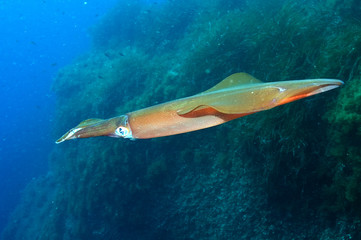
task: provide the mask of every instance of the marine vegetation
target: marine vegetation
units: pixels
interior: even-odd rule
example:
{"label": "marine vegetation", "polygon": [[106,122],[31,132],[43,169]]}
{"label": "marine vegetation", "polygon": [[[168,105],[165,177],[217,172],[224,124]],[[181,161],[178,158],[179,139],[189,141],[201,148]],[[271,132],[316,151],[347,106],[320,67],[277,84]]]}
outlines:
{"label": "marine vegetation", "polygon": [[238,119],[214,128],[161,138],[131,141],[108,138],[92,138],[79,141],[68,141],[54,147],[53,153],[49,156],[50,168],[47,175],[33,181],[24,192],[23,199],[2,235],[4,240],[36,239],[40,240],[77,239],[303,239],[360,239],[361,174],[360,107],[360,78],[361,26],[359,1],[275,0],[268,1],[202,0],[170,1],[147,3],[136,1],[122,1],[91,30],[93,45],[91,50],[60,71],[54,81],[53,90],[57,96],[54,140],[67,130],[89,116],[103,119],[188,96],[210,88],[234,72],[246,72],[267,83],[287,80],[324,78],[344,80],[345,84],[340,91],[332,91]]}
{"label": "marine vegetation", "polygon": [[361,187],[359,186],[361,181],[361,150],[360,146],[361,142],[361,95],[360,86],[361,82],[360,75],[360,70],[358,66],[354,74],[348,82],[347,86],[338,97],[338,103],[328,111],[325,117],[332,126],[328,130],[329,138],[332,140],[328,149],[328,155],[333,161],[325,163],[325,167],[330,169],[329,175],[331,180],[328,184],[324,186],[324,191],[325,197],[330,200],[326,206],[328,211],[333,214],[340,212],[351,213],[361,215],[361,210],[360,202],[361,200]]}

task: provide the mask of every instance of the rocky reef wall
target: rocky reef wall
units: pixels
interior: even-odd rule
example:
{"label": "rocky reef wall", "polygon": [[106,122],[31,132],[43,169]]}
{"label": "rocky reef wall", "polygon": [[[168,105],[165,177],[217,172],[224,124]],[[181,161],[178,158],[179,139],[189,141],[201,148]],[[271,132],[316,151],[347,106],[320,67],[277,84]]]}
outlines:
{"label": "rocky reef wall", "polygon": [[56,146],[50,158],[50,169],[47,175],[31,183],[24,193],[23,200],[17,209],[2,236],[4,240],[17,239],[88,239],[348,239],[360,237],[361,166],[360,139],[360,74],[361,26],[354,3],[340,5],[338,1],[244,1],[222,0],[207,1],[188,0],[146,4],[140,1],[122,2],[91,30],[94,41],[93,49],[70,65],[61,70],[55,80],[53,89],[57,96],[56,121],[54,125],[54,139],[83,120],[92,117],[107,118],[152,105],[197,93],[207,89],[234,72],[247,72],[264,81],[312,78],[339,78],[346,82],[344,88],[236,120],[218,127],[166,138],[133,141],[107,138],[84,139],[66,142]]}

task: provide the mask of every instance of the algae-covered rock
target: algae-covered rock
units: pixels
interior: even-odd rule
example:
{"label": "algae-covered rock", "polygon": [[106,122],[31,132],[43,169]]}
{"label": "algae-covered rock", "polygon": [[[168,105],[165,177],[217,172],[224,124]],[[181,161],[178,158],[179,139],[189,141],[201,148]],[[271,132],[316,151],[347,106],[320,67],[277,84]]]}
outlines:
{"label": "algae-covered rock", "polygon": [[57,145],[50,158],[50,173],[46,178],[31,183],[24,195],[23,202],[15,212],[3,236],[4,240],[21,239],[87,239],[334,239],[357,237],[359,215],[352,213],[360,210],[360,165],[359,88],[360,80],[359,61],[361,24],[349,14],[337,10],[328,4],[318,1],[257,0],[240,2],[234,0],[196,1],[186,0],[144,4],[139,1],[123,1],[92,29],[94,44],[92,50],[61,70],[55,80],[53,89],[57,97],[56,119],[54,127],[54,139],[86,118],[108,118],[149,106],[204,91],[232,73],[245,71],[264,81],[311,78],[342,78],[346,83],[339,96],[337,90],[264,112],[245,117],[214,128],[165,138],[133,141],[110,138],[78,139]]}
{"label": "algae-covered rock", "polygon": [[[327,113],[326,117],[332,126],[329,129],[328,133],[331,140],[328,153],[334,159],[331,163],[325,164],[325,167],[330,168],[332,180],[325,188],[325,193],[328,198],[334,199],[334,201],[329,203],[330,210],[334,212],[342,211],[346,214],[361,214],[361,209],[360,205],[361,197],[361,188],[360,184],[361,180],[361,96],[361,77],[358,75],[353,77],[341,91],[336,105]],[[359,67],[356,72],[359,74]]]}

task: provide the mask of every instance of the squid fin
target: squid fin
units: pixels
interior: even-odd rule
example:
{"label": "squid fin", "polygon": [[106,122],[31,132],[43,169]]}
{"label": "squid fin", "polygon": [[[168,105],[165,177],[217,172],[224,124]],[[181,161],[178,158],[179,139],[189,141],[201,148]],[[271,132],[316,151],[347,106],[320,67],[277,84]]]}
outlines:
{"label": "squid fin", "polygon": [[243,73],[235,73],[229,76],[211,88],[203,92],[203,93],[207,93],[219,90],[226,88],[237,86],[245,84],[264,83],[249,74],[245,73],[241,72]]}
{"label": "squid fin", "polygon": [[[196,101],[190,101],[190,103],[183,106],[177,112],[178,115],[183,116],[192,116],[197,117],[205,115],[214,115],[218,112],[219,113],[232,114],[237,114],[238,112],[234,112],[226,106],[224,104],[220,104],[219,99],[215,100],[213,98],[209,98],[205,96],[206,97],[200,99]],[[241,85],[256,84],[264,83],[263,82],[250,75],[246,73],[236,73],[229,76],[216,85],[209,89],[201,93],[200,95],[204,94],[208,94],[217,91],[228,88],[236,87]],[[228,99],[227,96],[224,96],[224,99]],[[194,112],[194,114],[190,113]]]}
{"label": "squid fin", "polygon": [[178,115],[180,115],[184,117],[190,117],[188,118],[195,117],[200,117],[206,115],[215,115],[220,112],[216,109],[207,105],[199,105],[193,108],[188,111],[184,111],[184,113],[182,113],[178,112]]}

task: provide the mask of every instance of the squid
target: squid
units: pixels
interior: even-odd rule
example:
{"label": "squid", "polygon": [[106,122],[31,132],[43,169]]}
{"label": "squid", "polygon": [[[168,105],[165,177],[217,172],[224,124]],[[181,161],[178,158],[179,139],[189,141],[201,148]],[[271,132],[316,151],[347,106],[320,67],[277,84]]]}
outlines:
{"label": "squid", "polygon": [[342,80],[330,79],[314,79],[268,82],[263,82],[246,73],[236,73],[231,75],[213,87],[205,91],[195,95],[171,101],[135,111],[116,117],[108,119],[88,119],[83,121],[78,125],[67,132],[55,142],[60,143],[67,140],[79,138],[85,138],[101,136],[135,139],[148,139],[185,133],[215,126],[247,115],[266,110],[307,97],[334,89],[343,84]]}

